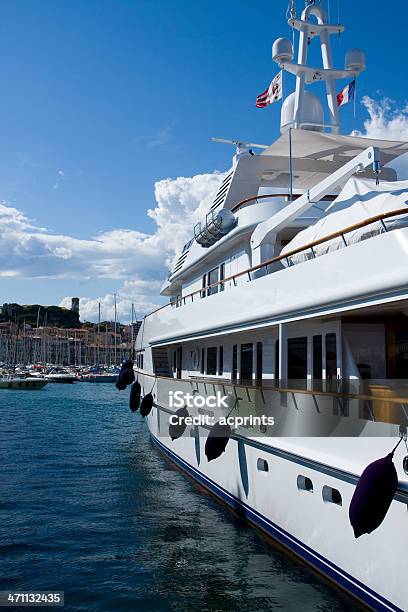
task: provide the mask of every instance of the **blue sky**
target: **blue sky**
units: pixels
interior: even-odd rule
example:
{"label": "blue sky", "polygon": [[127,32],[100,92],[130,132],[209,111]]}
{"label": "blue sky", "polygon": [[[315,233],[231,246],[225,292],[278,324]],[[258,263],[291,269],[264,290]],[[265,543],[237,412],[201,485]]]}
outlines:
{"label": "blue sky", "polygon": [[[285,22],[286,0],[194,0],[41,0],[15,0],[2,2],[0,48],[2,88],[0,99],[0,199],[51,233],[86,239],[114,230],[126,228],[148,234],[156,232],[156,223],[145,211],[156,206],[154,184],[161,179],[222,171],[228,168],[232,151],[228,146],[211,144],[210,136],[247,139],[268,144],[278,136],[280,103],[263,110],[256,109],[253,102],[277,71],[271,59],[271,44],[276,37],[291,35]],[[406,48],[404,21],[406,3],[401,1],[390,4],[361,0],[357,2],[340,0],[342,21],[347,30],[333,46],[337,65],[343,66],[345,50],[357,46],[366,51],[368,69],[358,80],[358,96],[367,95],[378,101],[387,96],[402,110],[406,103]],[[114,273],[54,275],[34,266],[0,280],[0,301],[59,303],[66,295],[79,294],[95,298],[118,289],[127,277],[116,278]],[[362,128],[368,113],[359,101],[355,120],[352,105],[340,109],[344,132]],[[337,1],[330,0],[332,19],[337,22]],[[305,4],[298,0],[299,10]]]}

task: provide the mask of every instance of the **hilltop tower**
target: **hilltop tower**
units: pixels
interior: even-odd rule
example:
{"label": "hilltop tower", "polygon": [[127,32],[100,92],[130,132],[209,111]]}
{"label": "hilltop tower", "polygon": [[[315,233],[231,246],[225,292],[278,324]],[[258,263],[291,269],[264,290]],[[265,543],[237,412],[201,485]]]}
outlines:
{"label": "hilltop tower", "polygon": [[79,315],[79,298],[77,297],[73,297],[72,299],[71,306],[71,310]]}

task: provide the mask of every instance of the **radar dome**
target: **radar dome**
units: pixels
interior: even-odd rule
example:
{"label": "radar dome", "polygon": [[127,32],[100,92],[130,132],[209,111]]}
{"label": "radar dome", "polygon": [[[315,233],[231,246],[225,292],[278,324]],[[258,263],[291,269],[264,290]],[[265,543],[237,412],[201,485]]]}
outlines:
{"label": "radar dome", "polygon": [[347,70],[351,70],[358,73],[364,70],[366,66],[365,59],[365,55],[363,51],[359,49],[355,48],[350,50],[346,53],[345,60],[345,67]]}
{"label": "radar dome", "polygon": [[[304,129],[315,131],[323,131],[324,128],[319,124],[324,124],[324,118],[322,105],[318,97],[308,91],[304,91],[303,95],[301,113],[298,123],[313,124],[317,125],[305,125]],[[281,132],[283,133],[293,126],[294,116],[295,98],[296,94],[294,92],[285,98],[282,106],[281,115]]]}
{"label": "radar dome", "polygon": [[290,40],[286,38],[279,38],[272,44],[272,59],[279,64],[286,62],[291,62],[293,58],[293,48],[292,44]]}

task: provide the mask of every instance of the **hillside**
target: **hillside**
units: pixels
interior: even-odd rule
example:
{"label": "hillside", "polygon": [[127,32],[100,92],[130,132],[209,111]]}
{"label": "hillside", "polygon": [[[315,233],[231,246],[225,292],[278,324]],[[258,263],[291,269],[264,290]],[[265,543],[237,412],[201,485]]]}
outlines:
{"label": "hillside", "polygon": [[11,321],[23,324],[24,320],[26,324],[35,327],[37,323],[38,312],[39,314],[39,326],[53,326],[63,328],[80,328],[81,326],[78,313],[74,311],[56,306],[44,306],[36,304],[30,305],[9,304],[5,303],[0,309],[0,322],[6,322]]}

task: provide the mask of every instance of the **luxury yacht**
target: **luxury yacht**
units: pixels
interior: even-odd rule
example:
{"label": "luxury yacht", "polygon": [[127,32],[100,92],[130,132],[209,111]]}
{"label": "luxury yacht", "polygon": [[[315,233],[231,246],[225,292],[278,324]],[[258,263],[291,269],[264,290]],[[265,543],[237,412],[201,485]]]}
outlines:
{"label": "luxury yacht", "polygon": [[[152,441],[176,464],[233,509],[363,603],[376,610],[407,610],[406,558],[408,542],[408,450],[406,445],[408,354],[408,182],[399,181],[391,162],[408,151],[408,144],[340,134],[339,105],[365,66],[364,53],[356,48],[346,53],[344,70],[332,67],[331,39],[343,31],[343,25],[328,23],[322,6],[309,1],[299,17],[292,11],[287,22],[298,38],[298,58],[296,63],[292,41],[282,37],[274,42],[271,55],[279,70],[295,75],[296,87],[282,102],[280,136],[272,145],[251,145],[238,142],[233,161],[204,220],[194,227],[161,291],[169,302],[145,317],[136,340],[135,374],[145,398],[151,394],[153,405],[146,418]],[[322,67],[308,65],[308,46],[321,43]],[[322,101],[313,88],[320,82],[326,88]],[[386,461],[388,467],[385,473],[375,473]],[[348,91],[335,95],[346,84]]]}

